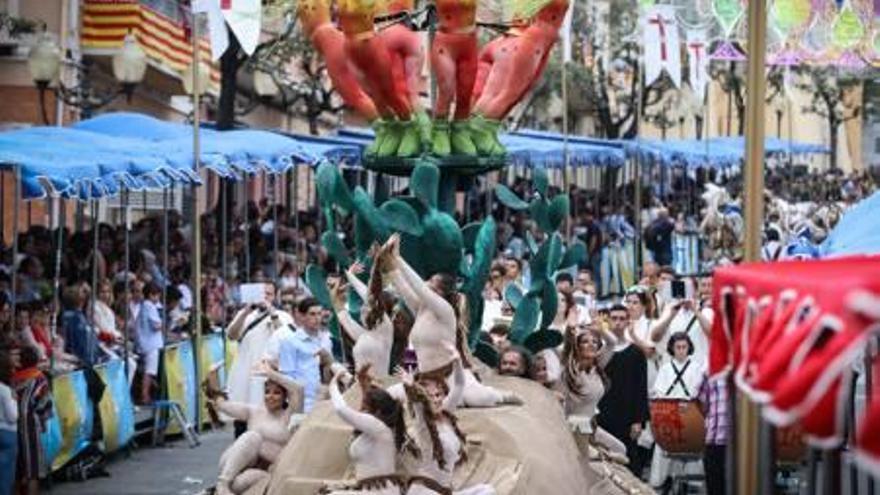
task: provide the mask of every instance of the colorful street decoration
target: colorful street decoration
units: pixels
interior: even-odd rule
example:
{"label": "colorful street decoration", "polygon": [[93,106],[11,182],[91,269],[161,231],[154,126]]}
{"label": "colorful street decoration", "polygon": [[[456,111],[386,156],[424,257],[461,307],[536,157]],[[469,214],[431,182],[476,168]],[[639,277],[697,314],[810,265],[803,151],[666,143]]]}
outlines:
{"label": "colorful street decoration", "polygon": [[740,61],[745,60],[745,55],[733,45],[732,38],[735,29],[744,16],[745,10],[744,0],[713,0],[712,5],[712,11],[722,31],[723,39],[711,56],[712,60],[733,61]]}

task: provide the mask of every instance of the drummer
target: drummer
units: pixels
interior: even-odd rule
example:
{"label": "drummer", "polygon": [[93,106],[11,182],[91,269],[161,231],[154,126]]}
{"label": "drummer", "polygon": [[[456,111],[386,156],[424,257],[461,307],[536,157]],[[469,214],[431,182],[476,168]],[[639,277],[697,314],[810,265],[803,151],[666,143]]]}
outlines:
{"label": "drummer", "polygon": [[[686,332],[676,332],[670,336],[667,347],[667,351],[671,359],[667,360],[659,369],[651,394],[651,399],[675,399],[688,401],[695,400],[699,394],[705,371],[704,360],[693,358],[694,344]],[[659,445],[655,445],[649,481],[652,487],[660,491],[667,483],[671,483],[671,460]],[[690,464],[698,463],[688,463],[687,470],[691,470]]]}

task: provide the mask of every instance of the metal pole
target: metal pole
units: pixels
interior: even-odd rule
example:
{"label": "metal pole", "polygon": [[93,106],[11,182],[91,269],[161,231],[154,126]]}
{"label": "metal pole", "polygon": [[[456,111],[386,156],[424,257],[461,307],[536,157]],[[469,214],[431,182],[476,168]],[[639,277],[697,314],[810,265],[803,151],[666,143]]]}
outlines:
{"label": "metal pole", "polygon": [[[57,231],[55,257],[55,267],[53,278],[53,298],[52,309],[50,317],[50,339],[53,350],[56,339],[57,333],[57,320],[60,309],[60,278],[63,253],[64,231],[64,227],[66,219],[66,211],[64,199],[58,197],[59,207],[59,215],[57,221]],[[54,368],[54,351],[50,360],[50,370]],[[50,220],[50,225],[55,223]],[[51,381],[52,373],[49,373]],[[51,195],[49,200],[51,202]]]}
{"label": "metal pole", "polygon": [[17,331],[17,317],[16,313],[18,282],[17,284],[18,266],[17,262],[19,250],[19,221],[21,197],[21,166],[15,165],[13,171],[13,223],[12,242],[13,256],[12,260],[11,293],[12,326],[13,331]]}
{"label": "metal pole", "polygon": [[296,265],[295,290],[299,290],[300,271],[300,267],[305,263],[301,256],[299,247],[301,239],[299,205],[298,199],[299,193],[299,168],[293,168],[293,206],[292,211],[294,215],[295,239],[294,251],[296,258]]}
{"label": "metal pole", "polygon": [[[564,194],[570,195],[570,186],[571,180],[569,174],[570,159],[568,142],[569,141],[568,101],[567,78],[567,65],[564,59],[561,66],[562,90],[563,112],[562,126],[563,124],[563,186]],[[567,242],[570,243],[573,229],[573,223],[569,213],[570,212],[566,212],[565,221],[566,226],[565,235]],[[499,173],[499,183],[500,181],[500,171]]]}
{"label": "metal pole", "polygon": [[221,335],[223,346],[224,363],[227,350],[226,330],[227,316],[227,296],[226,292],[228,289],[227,282],[228,278],[227,261],[227,233],[228,229],[227,224],[227,182],[225,177],[219,178],[221,190],[221,246],[220,250],[221,268],[221,279],[224,285],[224,294],[221,303],[222,310]]}
{"label": "metal pole", "polygon": [[[746,132],[746,158],[744,195],[745,217],[745,234],[744,257],[747,262],[760,262],[761,230],[763,215],[763,171],[765,126],[764,115],[766,27],[766,2],[754,1],[748,3],[748,60]],[[741,495],[750,495],[758,492],[762,484],[760,479],[758,443],[759,417],[758,408],[744,396],[740,395],[736,444],[738,464],[734,477],[738,480],[737,493]]]}
{"label": "metal pole", "polygon": [[244,244],[245,256],[245,268],[244,280],[249,283],[251,274],[250,243],[249,192],[248,175],[245,173],[243,177],[244,201],[244,232],[245,240]]}
{"label": "metal pole", "polygon": [[91,202],[91,208],[93,236],[92,271],[92,279],[91,283],[92,293],[92,300],[89,309],[90,313],[89,317],[96,332],[98,330],[95,319],[98,277],[99,242],[99,234],[98,212],[99,200],[95,198]]}
{"label": "metal pole", "polygon": [[[279,240],[278,231],[279,227],[278,218],[278,199],[279,193],[278,176],[273,174],[272,177],[272,187],[273,199],[272,203],[273,207],[273,277],[276,281],[280,278],[278,258],[279,252]],[[279,291],[276,291],[276,300],[279,296]]]}
{"label": "metal pole", "polygon": [[169,283],[168,260],[168,248],[169,226],[168,210],[169,206],[169,199],[168,188],[163,188],[163,216],[162,233],[163,275],[165,278],[166,284],[162,292],[162,328],[163,342],[167,342],[168,338],[168,326],[169,318],[167,302],[167,295]]}
{"label": "metal pole", "polygon": [[122,203],[124,222],[124,257],[125,261],[124,280],[124,306],[123,310],[124,316],[123,332],[124,338],[124,368],[127,380],[129,376],[129,330],[130,308],[130,281],[129,277],[130,265],[130,213],[129,209],[130,191],[127,187],[122,189]]}
{"label": "metal pole", "polygon": [[[200,357],[199,346],[201,339],[201,322],[202,318],[201,299],[201,239],[200,206],[198,191],[193,187],[192,202],[192,230],[193,234],[192,247],[192,259],[193,275],[192,279],[193,291],[193,323],[195,330],[194,348],[193,352],[195,359],[195,373],[196,383],[200,383],[199,370]],[[196,83],[196,89],[193,93],[193,106],[194,110],[193,129],[193,161],[195,173],[200,173],[200,89]],[[199,25],[197,21],[197,14],[193,14],[192,31],[193,75],[194,81],[199,81],[200,64],[199,59]],[[201,430],[201,421],[198,417],[202,402],[202,394],[197,391],[196,432]]]}

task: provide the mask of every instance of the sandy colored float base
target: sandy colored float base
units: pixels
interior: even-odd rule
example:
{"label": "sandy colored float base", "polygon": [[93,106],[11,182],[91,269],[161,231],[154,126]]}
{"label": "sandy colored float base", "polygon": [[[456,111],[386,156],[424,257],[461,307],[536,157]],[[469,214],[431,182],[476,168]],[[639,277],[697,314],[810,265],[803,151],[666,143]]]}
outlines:
{"label": "sandy colored float base", "polygon": [[[578,449],[565,421],[561,407],[552,394],[534,382],[508,377],[486,377],[487,384],[516,392],[527,403],[522,407],[509,406],[491,409],[463,409],[458,412],[461,427],[468,437],[469,462],[457,469],[454,488],[459,489],[478,483],[491,483],[499,495],[534,495],[538,494],[581,495],[590,493],[581,465]],[[318,404],[283,451],[268,481],[252,488],[247,495],[313,495],[327,482],[333,483],[354,479],[347,452],[352,430],[335,415],[329,402],[324,401]],[[359,404],[359,393],[355,387],[345,395],[350,404]]]}

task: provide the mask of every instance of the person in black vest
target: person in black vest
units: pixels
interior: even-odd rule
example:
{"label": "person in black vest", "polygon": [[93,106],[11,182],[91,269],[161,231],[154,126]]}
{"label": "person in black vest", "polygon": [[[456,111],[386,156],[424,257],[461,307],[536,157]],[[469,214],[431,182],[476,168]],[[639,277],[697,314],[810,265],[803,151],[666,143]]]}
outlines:
{"label": "person in black vest", "polygon": [[644,460],[638,451],[636,441],[649,418],[647,379],[647,362],[642,352],[626,339],[625,333],[629,320],[628,310],[622,305],[614,305],[610,311],[611,329],[618,341],[612,357],[605,369],[610,386],[599,403],[599,415],[598,422],[601,427],[622,442],[626,447],[630,470],[637,476],[641,476]]}

